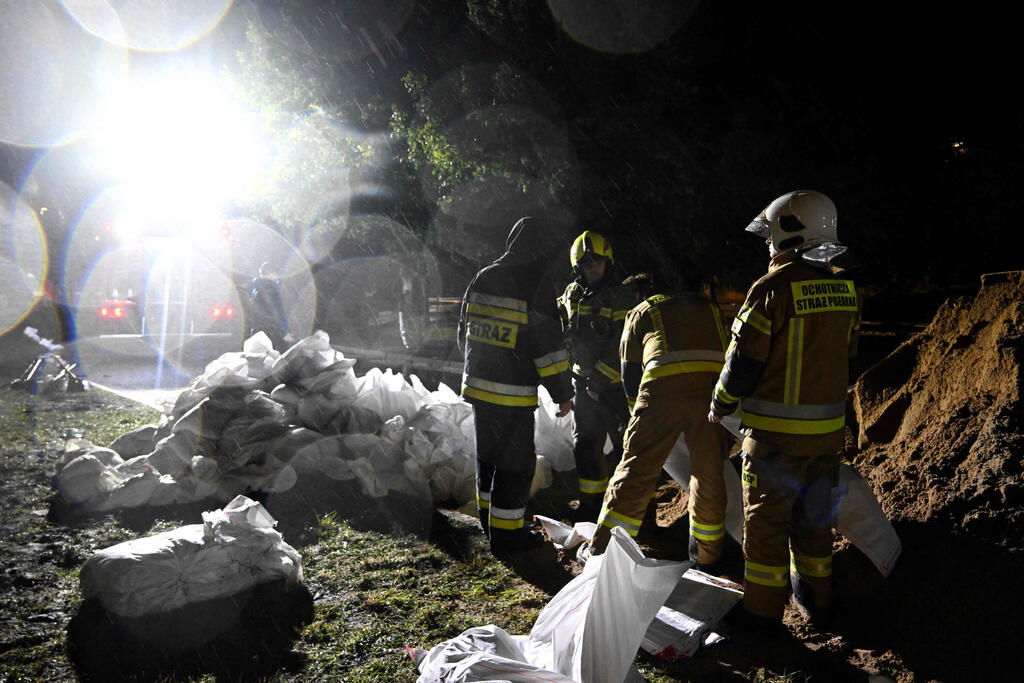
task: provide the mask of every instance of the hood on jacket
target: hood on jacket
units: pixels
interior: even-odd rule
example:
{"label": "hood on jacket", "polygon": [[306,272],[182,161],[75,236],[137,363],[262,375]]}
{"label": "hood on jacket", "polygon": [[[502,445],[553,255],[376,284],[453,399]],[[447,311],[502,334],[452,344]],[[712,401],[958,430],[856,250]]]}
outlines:
{"label": "hood on jacket", "polygon": [[507,237],[506,244],[506,252],[496,261],[510,265],[523,266],[542,262],[550,258],[556,250],[559,232],[540,219],[528,216],[519,219],[512,227]]}

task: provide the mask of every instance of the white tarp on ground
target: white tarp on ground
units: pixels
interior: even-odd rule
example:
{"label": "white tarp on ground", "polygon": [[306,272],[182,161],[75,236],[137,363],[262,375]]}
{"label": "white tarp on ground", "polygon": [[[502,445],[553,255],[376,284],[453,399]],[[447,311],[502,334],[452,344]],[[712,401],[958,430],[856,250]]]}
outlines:
{"label": "white tarp on ground", "polygon": [[258,502],[239,496],[222,509],[203,513],[203,523],[189,525],[151,536],[124,542],[97,552],[86,560],[79,574],[83,598],[95,598],[109,612],[128,617],[171,611],[187,604],[234,595],[262,583],[282,579],[300,582],[303,578],[300,554],[274,529],[276,522]]}
{"label": "white tarp on ground", "polygon": [[584,683],[618,683],[631,680],[642,680],[632,664],[646,629],[677,584],[689,564],[646,558],[632,539],[620,529],[615,529],[606,553],[589,561],[582,572],[559,591],[542,611],[528,636],[513,636],[494,625],[475,627],[426,651],[410,650],[420,673],[417,683],[488,681],[532,682],[536,680]]}

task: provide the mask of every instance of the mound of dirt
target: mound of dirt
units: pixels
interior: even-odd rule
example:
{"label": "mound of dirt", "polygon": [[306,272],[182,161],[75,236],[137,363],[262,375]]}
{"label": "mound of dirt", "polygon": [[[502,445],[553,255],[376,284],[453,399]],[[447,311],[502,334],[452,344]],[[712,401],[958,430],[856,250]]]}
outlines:
{"label": "mound of dirt", "polygon": [[976,295],[946,300],[929,325],[859,377],[854,389],[853,403],[858,443],[853,463],[874,488],[889,519],[941,523],[958,533],[999,545],[1016,554],[1024,552],[1024,480],[1021,476],[1024,450],[1024,372],[1024,271],[986,274]]}

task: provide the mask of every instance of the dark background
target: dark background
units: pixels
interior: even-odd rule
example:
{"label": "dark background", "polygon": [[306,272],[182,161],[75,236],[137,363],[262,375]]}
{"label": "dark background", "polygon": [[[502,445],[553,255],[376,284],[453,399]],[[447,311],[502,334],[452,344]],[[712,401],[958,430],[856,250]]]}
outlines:
{"label": "dark background", "polygon": [[[322,18],[369,8],[350,1],[307,3],[247,0],[235,3],[221,27],[188,50],[189,54],[231,67],[233,53],[245,47],[244,26],[254,21],[273,34],[288,15],[292,29],[281,42],[304,36],[293,61],[335,58],[343,66],[349,100],[338,102],[342,111],[362,95],[383,105],[360,108],[350,122],[369,131],[385,131],[393,109],[413,112],[426,105],[402,85],[402,77],[415,72],[431,83],[463,65],[486,62],[507,65],[543,86],[548,112],[566,129],[581,172],[571,194],[575,233],[588,227],[608,234],[625,269],[682,268],[741,291],[765,269],[764,245],[742,229],[773,198],[792,189],[817,189],[831,196],[839,210],[839,235],[866,264],[859,281],[869,289],[868,316],[927,320],[945,294],[976,287],[981,273],[1019,268],[1017,218],[1024,208],[1019,187],[1024,128],[1016,95],[1014,25],[1005,14],[970,3],[918,10],[850,3],[828,8],[822,3],[665,2],[631,3],[645,8],[647,19],[685,17],[671,37],[641,52],[614,55],[579,43],[557,23],[547,1],[419,0],[386,57],[330,54],[336,43]],[[392,193],[352,204],[393,215],[426,239],[437,205],[409,179],[418,171],[406,161],[391,171]],[[460,294],[463,280],[483,263],[436,237],[429,247],[450,265],[446,294]],[[16,189],[38,149],[0,148],[0,178]],[[79,187],[42,188],[70,214],[104,180],[94,178]],[[168,58],[158,53],[132,55],[139,66]],[[44,225],[52,243],[62,241],[61,225]],[[402,140],[395,141],[395,157],[403,156]]]}

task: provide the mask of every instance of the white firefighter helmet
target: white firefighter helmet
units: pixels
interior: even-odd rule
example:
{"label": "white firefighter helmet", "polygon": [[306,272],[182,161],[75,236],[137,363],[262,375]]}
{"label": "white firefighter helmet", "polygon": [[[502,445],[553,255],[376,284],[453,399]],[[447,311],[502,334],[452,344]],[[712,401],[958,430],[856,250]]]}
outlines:
{"label": "white firefighter helmet", "polygon": [[837,243],[837,213],[835,205],[829,197],[822,193],[808,190],[798,190],[783,195],[772,201],[745,229],[765,239],[770,238],[775,249],[779,252],[826,243]]}

